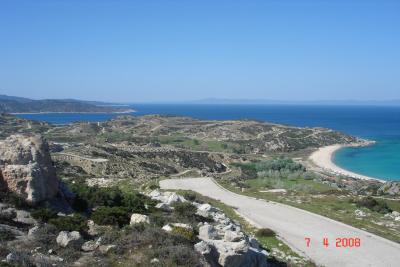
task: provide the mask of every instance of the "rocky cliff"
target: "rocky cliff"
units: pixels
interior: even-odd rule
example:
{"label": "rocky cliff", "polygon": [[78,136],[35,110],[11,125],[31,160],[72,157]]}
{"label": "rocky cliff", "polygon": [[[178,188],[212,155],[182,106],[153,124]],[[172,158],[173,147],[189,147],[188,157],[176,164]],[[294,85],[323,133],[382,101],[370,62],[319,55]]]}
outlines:
{"label": "rocky cliff", "polygon": [[34,205],[42,201],[54,198],[59,190],[59,181],[56,175],[49,152],[49,148],[47,142],[39,135],[33,136],[13,135],[0,142],[0,183],[2,188],[14,193],[24,199],[29,203]]}

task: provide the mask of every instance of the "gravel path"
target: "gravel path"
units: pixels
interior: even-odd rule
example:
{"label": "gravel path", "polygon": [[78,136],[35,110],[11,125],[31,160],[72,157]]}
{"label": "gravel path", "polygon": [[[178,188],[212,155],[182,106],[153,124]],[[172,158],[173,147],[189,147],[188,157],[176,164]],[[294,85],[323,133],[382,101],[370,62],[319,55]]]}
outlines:
{"label": "gravel path", "polygon": [[[236,208],[239,213],[253,222],[257,226],[270,228],[274,230],[289,246],[313,260],[316,264],[324,266],[355,266],[359,267],[366,266],[381,266],[390,267],[400,266],[400,244],[388,240],[339,222],[299,209],[289,206],[273,202],[269,202],[237,194],[224,189],[208,178],[187,178],[183,179],[175,179],[163,180],[159,183],[162,189],[181,189],[192,190],[209,197],[219,200],[228,205]],[[360,247],[344,248],[336,247],[336,238],[341,238],[358,237],[361,241]],[[323,244],[323,237],[327,237],[330,245],[326,248]],[[311,238],[310,248],[306,246],[305,237]]]}

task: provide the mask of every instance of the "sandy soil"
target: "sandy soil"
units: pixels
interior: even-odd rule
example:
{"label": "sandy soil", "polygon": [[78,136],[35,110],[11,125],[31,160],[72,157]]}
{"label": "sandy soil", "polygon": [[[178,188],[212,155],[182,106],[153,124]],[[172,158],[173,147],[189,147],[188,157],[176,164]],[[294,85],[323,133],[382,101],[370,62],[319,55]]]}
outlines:
{"label": "sandy soil", "polygon": [[[187,178],[183,179],[171,179],[159,181],[162,189],[175,189],[192,190],[209,197],[219,200],[228,205],[237,208],[237,212],[259,227],[266,227],[272,229],[293,249],[312,259],[316,264],[329,267],[333,266],[335,267],[339,266],[343,267],[352,266],[360,267],[367,266],[385,266],[390,267],[399,266],[400,258],[400,245],[388,240],[375,235],[322,216],[289,206],[278,203],[261,200],[237,194],[227,190],[214,183],[212,179],[208,178]],[[336,238],[344,238],[357,237],[361,239],[361,246],[349,248],[336,247]],[[329,247],[323,246],[323,238],[328,238],[329,242]],[[305,239],[307,237],[311,238],[310,247],[307,247]]]}
{"label": "sandy soil", "polygon": [[332,158],[335,152],[340,149],[346,146],[338,144],[336,145],[326,146],[318,149],[318,150],[311,154],[310,158],[309,156],[310,161],[323,170],[323,171],[337,175],[341,175],[348,176],[354,178],[368,180],[372,179],[377,180],[384,182],[384,181],[380,179],[359,174],[341,168],[333,163]]}

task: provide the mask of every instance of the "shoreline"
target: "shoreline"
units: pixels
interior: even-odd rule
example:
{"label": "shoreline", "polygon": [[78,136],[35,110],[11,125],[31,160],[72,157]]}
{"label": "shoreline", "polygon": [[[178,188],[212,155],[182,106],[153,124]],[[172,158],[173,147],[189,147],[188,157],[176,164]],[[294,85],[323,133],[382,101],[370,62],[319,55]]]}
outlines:
{"label": "shoreline", "polygon": [[386,181],[382,179],[368,176],[356,173],[342,168],[336,165],[333,161],[333,157],[336,152],[340,149],[347,147],[354,147],[367,146],[372,144],[376,142],[372,142],[364,141],[366,142],[347,144],[348,145],[339,144],[322,147],[315,151],[309,156],[309,160],[316,166],[326,172],[336,175],[341,175],[346,176],[357,179],[366,180],[373,180],[385,183]]}
{"label": "shoreline", "polygon": [[16,115],[28,115],[47,114],[126,114],[136,112],[138,111],[131,109],[128,110],[123,111],[105,112],[50,112],[52,111],[46,112],[23,112],[9,113],[7,114]]}

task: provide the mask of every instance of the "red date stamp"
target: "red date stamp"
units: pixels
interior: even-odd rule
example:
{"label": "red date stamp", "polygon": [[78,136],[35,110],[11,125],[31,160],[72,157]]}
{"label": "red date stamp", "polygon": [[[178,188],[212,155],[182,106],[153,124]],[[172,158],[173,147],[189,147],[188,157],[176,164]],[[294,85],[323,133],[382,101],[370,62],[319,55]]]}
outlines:
{"label": "red date stamp", "polygon": [[361,246],[361,239],[357,237],[339,237],[334,240],[333,244],[331,244],[329,238],[325,237],[318,241],[316,243],[311,241],[313,240],[309,237],[305,237],[306,247],[311,247],[313,243],[317,245],[321,245],[327,248],[332,245],[333,247],[340,248],[357,248]]}

